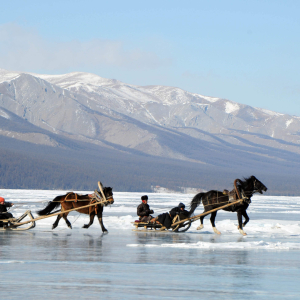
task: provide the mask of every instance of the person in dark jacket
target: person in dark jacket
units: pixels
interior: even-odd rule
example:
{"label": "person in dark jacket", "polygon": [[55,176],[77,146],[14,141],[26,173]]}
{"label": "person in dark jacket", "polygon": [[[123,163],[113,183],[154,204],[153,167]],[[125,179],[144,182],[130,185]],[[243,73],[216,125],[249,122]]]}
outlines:
{"label": "person in dark jacket", "polygon": [[13,203],[8,202],[7,203],[3,197],[0,197],[0,219],[6,219],[13,218],[13,215],[7,211],[7,207],[12,207],[13,205]]}
{"label": "person in dark jacket", "polygon": [[180,218],[181,220],[189,217],[189,213],[186,209],[185,211],[185,205],[182,203],[178,203],[180,204],[176,207],[172,208],[169,212],[170,213],[165,213],[158,215],[159,216],[155,218],[156,221],[161,224],[168,229],[171,227],[172,221],[176,215],[180,215]]}
{"label": "person in dark jacket", "polygon": [[139,220],[142,222],[149,222],[152,218],[153,220],[153,216],[150,215],[154,213],[154,211],[152,210],[150,210],[150,208],[148,204],[147,205],[148,200],[148,196],[146,195],[145,195],[141,197],[142,202],[137,208],[137,215],[139,216]]}

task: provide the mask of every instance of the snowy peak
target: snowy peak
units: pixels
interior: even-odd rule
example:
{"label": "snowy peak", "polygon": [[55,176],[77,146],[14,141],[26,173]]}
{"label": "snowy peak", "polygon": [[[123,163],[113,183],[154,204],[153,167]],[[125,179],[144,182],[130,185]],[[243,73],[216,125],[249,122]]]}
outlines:
{"label": "snowy peak", "polygon": [[103,78],[97,75],[89,73],[81,72],[71,72],[73,73],[69,73],[60,75],[53,75],[33,74],[33,75],[48,81],[52,83],[60,86],[63,88],[67,88],[69,89],[74,87],[89,86],[97,86],[97,87],[117,84],[119,82],[116,80]]}
{"label": "snowy peak", "polygon": [[199,94],[191,93],[176,87],[160,86],[137,86],[110,79],[106,79],[90,73],[76,72],[60,75],[43,75],[0,70],[0,106],[34,125],[49,131],[70,136],[75,139],[84,140],[88,139],[88,143],[110,143],[144,152],[153,155],[202,161],[201,155],[196,151],[189,155],[189,150],[185,152],[177,138],[169,139],[169,134],[184,135],[192,140],[185,143],[194,145],[194,149],[200,149],[196,144],[205,141],[215,143],[231,143],[235,146],[261,145],[263,147],[273,147],[300,153],[299,136],[300,118],[290,116],[248,106],[224,99],[205,96]]}
{"label": "snowy peak", "polygon": [[7,81],[10,81],[18,77],[19,75],[20,77],[21,72],[14,72],[8,71],[4,69],[0,69],[0,83]]}

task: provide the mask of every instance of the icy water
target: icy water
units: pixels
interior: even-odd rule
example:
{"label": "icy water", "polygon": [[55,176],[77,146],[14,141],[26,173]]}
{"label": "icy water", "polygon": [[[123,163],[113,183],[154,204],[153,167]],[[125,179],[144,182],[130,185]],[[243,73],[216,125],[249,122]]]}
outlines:
{"label": "icy water", "polygon": [[[68,215],[74,229],[68,229],[63,219],[55,230],[51,230],[55,217],[37,222],[36,228],[22,232],[0,232],[0,266],[1,270],[0,293],[1,299],[166,299],[299,299],[300,257],[300,197],[283,197],[261,196],[254,197],[248,211],[251,222],[244,228],[248,235],[244,237],[240,235],[237,229],[236,213],[218,212],[216,226],[223,233],[217,236],[212,230],[208,217],[206,217],[203,231],[196,231],[200,221],[196,221],[187,233],[145,233],[132,231],[132,223],[136,218],[136,207],[140,202],[141,193],[114,193],[115,203],[104,210],[104,224],[110,233],[103,235],[97,220],[89,229],[80,228],[88,221],[88,216],[75,213]],[[66,193],[61,191],[1,190],[0,195],[16,205],[11,212],[18,217],[29,208],[33,214],[56,196]],[[170,194],[148,194],[150,207],[156,211],[154,215],[167,211],[181,202],[188,203],[194,195]],[[202,213],[202,206],[195,212]]]}

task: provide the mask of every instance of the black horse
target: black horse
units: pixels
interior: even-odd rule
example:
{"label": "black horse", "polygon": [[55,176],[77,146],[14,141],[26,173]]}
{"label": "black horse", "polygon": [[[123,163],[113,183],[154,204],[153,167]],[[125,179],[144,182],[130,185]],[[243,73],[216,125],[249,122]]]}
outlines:
{"label": "black horse", "polygon": [[[77,208],[77,212],[90,215],[90,220],[89,224],[84,225],[83,228],[89,228],[93,223],[95,215],[97,215],[99,222],[103,232],[107,232],[107,230],[104,226],[102,219],[103,207],[114,203],[112,188],[110,187],[104,187],[103,192],[107,200],[104,204],[100,204],[87,207],[80,209],[80,207],[86,206],[90,204],[96,203],[92,195],[81,195],[71,192],[61,196],[57,196],[54,200],[50,201],[47,206],[43,209],[36,213],[41,216],[50,214],[53,210],[61,205],[61,210],[62,212],[70,209]],[[52,227],[53,230],[57,227],[59,222],[62,217],[64,218],[68,227],[72,229],[71,224],[67,218],[68,213],[60,214],[58,215],[56,220]]]}
{"label": "black horse", "polygon": [[[204,207],[204,212],[206,212],[233,202],[241,197],[243,200],[243,202],[224,208],[223,210],[233,212],[237,212],[238,224],[239,224],[238,229],[243,236],[247,234],[243,231],[243,227],[249,222],[249,218],[246,211],[248,207],[251,202],[251,198],[253,194],[257,192],[261,194],[267,191],[267,187],[254,176],[248,178],[244,178],[244,180],[236,179],[236,189],[229,193],[228,191],[224,192],[213,190],[195,195],[191,203],[191,208],[195,210],[197,206],[199,206],[202,200]],[[213,229],[215,233],[220,234],[220,232],[216,229],[215,224],[215,220],[217,213],[217,211],[211,213],[211,217],[210,219]],[[196,229],[200,231],[203,227],[203,220],[205,216],[200,217],[200,226]],[[243,216],[245,220],[243,224]]]}

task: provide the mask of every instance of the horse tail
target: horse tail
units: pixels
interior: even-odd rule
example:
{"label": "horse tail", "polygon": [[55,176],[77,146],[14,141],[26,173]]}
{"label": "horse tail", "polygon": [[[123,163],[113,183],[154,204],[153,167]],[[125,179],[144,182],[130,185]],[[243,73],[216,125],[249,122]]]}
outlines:
{"label": "horse tail", "polygon": [[190,215],[195,211],[197,207],[201,204],[203,196],[206,194],[204,193],[199,193],[195,195],[190,204]]}
{"label": "horse tail", "polygon": [[60,202],[62,196],[58,196],[53,200],[48,202],[48,205],[43,209],[39,211],[37,211],[37,214],[41,216],[49,214],[49,213],[59,206],[60,206],[61,203]]}

